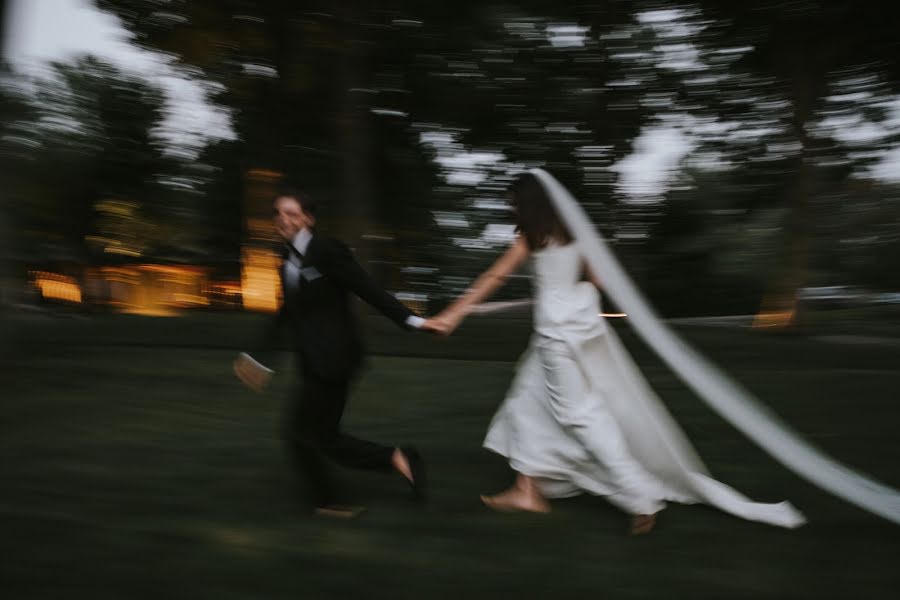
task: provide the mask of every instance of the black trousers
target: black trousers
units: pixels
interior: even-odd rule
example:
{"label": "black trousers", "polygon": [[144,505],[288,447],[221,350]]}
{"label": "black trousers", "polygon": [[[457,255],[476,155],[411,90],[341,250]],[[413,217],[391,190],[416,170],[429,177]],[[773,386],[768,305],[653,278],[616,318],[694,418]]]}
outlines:
{"label": "black trousers", "polygon": [[357,438],[341,431],[341,421],[353,378],[353,372],[339,378],[324,378],[304,369],[299,393],[290,398],[287,411],[286,434],[289,454],[299,475],[306,485],[310,499],[315,507],[341,502],[329,471],[329,461],[348,468],[385,472],[392,471],[391,460],[394,448]]}

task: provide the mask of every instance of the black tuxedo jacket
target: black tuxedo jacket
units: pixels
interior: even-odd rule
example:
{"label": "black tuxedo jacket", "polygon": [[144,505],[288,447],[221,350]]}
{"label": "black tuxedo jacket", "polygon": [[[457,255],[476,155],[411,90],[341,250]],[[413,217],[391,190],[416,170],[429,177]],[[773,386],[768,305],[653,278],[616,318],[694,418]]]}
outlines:
{"label": "black tuxedo jacket", "polygon": [[[280,270],[283,295],[282,306],[270,324],[257,348],[258,353],[265,355],[271,351],[280,333],[286,329],[305,370],[316,376],[330,379],[348,377],[361,365],[363,349],[359,326],[351,308],[351,295],[356,295],[402,327],[409,328],[405,321],[414,313],[390,294],[380,288],[354,258],[349,248],[338,240],[314,234],[303,255],[299,286],[287,286],[284,280],[284,268]],[[284,258],[290,250],[284,246]]]}

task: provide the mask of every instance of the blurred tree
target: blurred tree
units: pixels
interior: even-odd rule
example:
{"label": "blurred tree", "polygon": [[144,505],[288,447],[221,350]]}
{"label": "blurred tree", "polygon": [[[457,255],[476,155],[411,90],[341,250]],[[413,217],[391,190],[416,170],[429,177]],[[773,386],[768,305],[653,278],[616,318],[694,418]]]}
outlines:
{"label": "blurred tree", "polygon": [[[604,49],[595,38],[627,21],[629,2],[614,0],[573,5],[546,2],[425,4],[399,1],[378,3],[348,2],[333,5],[320,2],[170,2],[127,0],[98,0],[99,5],[118,14],[144,45],[175,54],[224,86],[218,100],[234,108],[245,169],[261,167],[284,171],[314,188],[328,189],[341,181],[339,206],[342,219],[349,223],[390,218],[392,223],[420,229],[429,213],[408,199],[429,193],[434,175],[419,147],[423,131],[444,129],[464,131],[468,146],[500,148],[513,160],[551,161],[567,181],[579,188],[581,179],[572,159],[579,148],[603,138],[613,148],[601,158],[607,164],[628,151],[628,141],[639,128],[641,111],[635,90],[605,85],[619,74],[602,60]],[[588,201],[600,207],[609,201],[609,184]],[[605,110],[617,112],[614,119],[606,118]]]}
{"label": "blurred tree", "polygon": [[[143,45],[179,56],[185,68],[222,85],[216,100],[232,108],[239,141],[208,154],[217,170],[216,194],[233,198],[244,174],[259,167],[282,172],[328,199],[355,242],[363,231],[400,230],[391,246],[414,247],[421,257],[463,279],[492,259],[503,238],[495,226],[508,218],[501,196],[512,168],[546,163],[574,192],[612,240],[654,238],[647,271],[741,279],[744,290],[758,290],[760,276],[773,264],[778,230],[784,229],[786,266],[771,285],[786,315],[810,265],[810,232],[814,222],[836,203],[822,200],[874,155],[836,140],[827,120],[859,113],[873,123],[884,119],[883,99],[896,88],[897,68],[890,22],[858,4],[770,0],[744,5],[713,1],[629,0],[420,3],[396,0],[381,3],[267,0],[97,0],[98,5],[117,14]],[[678,168],[684,176],[667,197],[665,184],[642,206],[628,202],[609,167],[631,153],[639,134],[654,126],[682,131],[692,147]],[[754,248],[742,255],[738,239]],[[442,234],[427,243],[422,232]]]}
{"label": "blurred tree", "polygon": [[[125,25],[136,33],[138,44],[175,55],[189,68],[200,69],[205,76],[222,85],[215,100],[233,108],[234,127],[238,137],[239,168],[245,174],[255,170],[276,171],[333,201],[333,213],[341,215],[347,223],[358,221],[366,215],[371,187],[367,173],[371,145],[366,84],[368,73],[365,62],[367,46],[357,33],[365,25],[356,2],[341,3],[337,8],[326,2],[291,2],[276,0],[257,2],[200,0],[188,3],[133,0],[100,0],[97,4],[119,16]],[[324,191],[343,184],[343,190],[337,194]]]}
{"label": "blurred tree", "polygon": [[[785,124],[790,143],[786,168],[789,175],[784,192],[784,203],[789,209],[786,225],[785,267],[772,286],[769,305],[763,309],[775,314],[796,315],[797,291],[806,284],[810,255],[810,236],[813,219],[812,200],[820,175],[815,169],[833,149],[817,126],[817,118],[827,109],[827,96],[836,94],[872,95],[871,81],[879,81],[894,94],[900,85],[900,42],[892,22],[866,4],[809,0],[795,2],[772,0],[750,3],[740,3],[700,0],[699,4],[708,17],[715,20],[721,34],[737,46],[746,46],[749,50],[735,66],[748,70],[786,100],[789,113]],[[871,105],[862,109],[878,120],[876,105]],[[747,94],[747,102],[759,101],[756,94]],[[837,159],[847,166],[846,155]]]}
{"label": "blurred tree", "polygon": [[[434,5],[414,22],[408,18],[401,33],[384,29],[384,40],[375,45],[379,52],[394,51],[394,58],[382,63],[395,65],[394,80],[410,93],[400,108],[408,127],[426,148],[440,178],[432,188],[429,206],[446,234],[438,262],[452,275],[444,284],[453,291],[494,258],[498,246],[509,242],[497,229],[497,223],[510,222],[504,194],[512,169],[545,164],[571,188],[607,234],[615,228],[614,178],[607,168],[630,151],[631,142],[651,114],[639,102],[641,90],[621,65],[606,60],[613,48],[631,47],[631,2],[613,1],[568,3],[530,2],[469,2]],[[626,79],[636,85],[618,85]]]}
{"label": "blurred tree", "polygon": [[[612,58],[632,63],[631,73],[645,72],[642,102],[655,106],[657,127],[679,132],[693,148],[678,168],[686,175],[664,195],[661,214],[670,224],[652,228],[651,258],[656,272],[682,273],[684,280],[697,276],[699,263],[665,260],[684,255],[682,249],[689,246],[708,269],[709,281],[737,274],[736,265],[744,265],[743,283],[734,289],[757,289],[759,274],[769,268],[770,309],[789,323],[797,290],[805,284],[818,252],[829,242],[811,239],[834,214],[848,211],[836,199],[853,202],[846,182],[865,177],[868,166],[898,141],[890,132],[888,108],[897,88],[896,39],[889,24],[876,23],[871,41],[866,20],[879,17],[847,3],[767,2],[738,6],[724,2],[635,2],[637,48]],[[725,260],[736,237],[721,234],[741,229],[764,233],[746,241],[754,247],[742,260]],[[681,241],[673,221],[684,218],[691,233]],[[867,134],[847,136],[848,123],[863,127]],[[728,200],[725,207],[707,197],[711,194]],[[711,185],[711,178],[725,178],[721,185]],[[783,255],[782,267],[772,258]],[[797,60],[816,63],[810,68]]]}
{"label": "blurred tree", "polygon": [[[31,124],[33,140],[38,144],[29,161],[30,178],[33,183],[23,208],[27,222],[33,224],[35,232],[49,233],[58,240],[56,246],[76,260],[85,260],[91,250],[87,242],[92,233],[101,238],[106,233],[95,229],[97,203],[106,200],[129,203],[153,213],[154,178],[161,170],[159,143],[152,137],[152,129],[162,120],[163,100],[161,93],[137,78],[125,75],[110,65],[91,57],[85,57],[71,64],[56,64],[52,76],[37,82],[34,102],[37,119]],[[112,246],[100,244],[98,250],[115,250]],[[45,176],[47,168],[52,168],[53,177]],[[145,241],[152,247],[153,239]]]}
{"label": "blurred tree", "polygon": [[[0,54],[0,332],[0,358],[14,351],[15,343],[14,338],[19,325],[15,317],[15,305],[22,301],[26,291],[27,282],[21,269],[21,238],[19,224],[16,219],[15,208],[19,202],[20,178],[19,167],[23,149],[17,142],[16,123],[29,118],[31,110],[26,93],[17,84],[5,56]],[[0,48],[5,48],[8,19],[11,3],[6,0],[0,0]]]}
{"label": "blurred tree", "polygon": [[239,242],[242,236],[243,175],[241,169],[240,143],[233,141],[224,141],[206,146],[196,163],[205,165],[208,170],[202,189],[205,195],[204,203],[208,226],[205,248],[216,260],[236,265],[239,258]]}
{"label": "blurred tree", "polygon": [[[11,264],[14,245],[12,240],[11,213],[10,182],[7,174],[10,164],[8,157],[4,151],[0,156],[0,191],[0,214],[0,250],[0,325],[5,331],[9,331],[7,320],[11,306],[14,287],[11,274],[13,270]],[[7,89],[7,83],[9,68],[4,56],[0,55],[0,136],[5,135],[5,125],[17,111],[16,101]],[[6,18],[9,3],[5,0],[0,0],[0,48],[5,48]],[[0,343],[0,356],[5,356],[8,347],[8,333]]]}

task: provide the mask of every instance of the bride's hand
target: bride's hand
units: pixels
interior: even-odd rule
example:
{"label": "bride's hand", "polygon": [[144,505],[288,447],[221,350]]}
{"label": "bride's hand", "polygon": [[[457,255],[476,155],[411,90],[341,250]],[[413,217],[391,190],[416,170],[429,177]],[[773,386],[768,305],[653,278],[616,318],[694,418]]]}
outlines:
{"label": "bride's hand", "polygon": [[444,336],[449,336],[458,326],[461,319],[452,316],[444,313],[439,314],[441,315],[426,320],[425,324],[422,327],[422,329]]}

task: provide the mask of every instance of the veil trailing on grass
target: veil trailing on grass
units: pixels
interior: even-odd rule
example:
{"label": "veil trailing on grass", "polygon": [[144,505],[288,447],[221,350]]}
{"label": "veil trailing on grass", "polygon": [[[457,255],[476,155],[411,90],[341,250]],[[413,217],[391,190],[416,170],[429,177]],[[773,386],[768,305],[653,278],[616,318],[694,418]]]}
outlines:
{"label": "veil trailing on grass", "polygon": [[807,442],[748,391],[692,348],[661,321],[630,279],[578,203],[559,181],[542,169],[529,170],[542,184],[560,217],[572,235],[582,256],[603,285],[603,289],[628,315],[630,324],[641,337],[680,378],[714,410],[773,457],[802,477],[829,492],[875,514],[900,524],[900,492],[847,467],[830,458]]}

